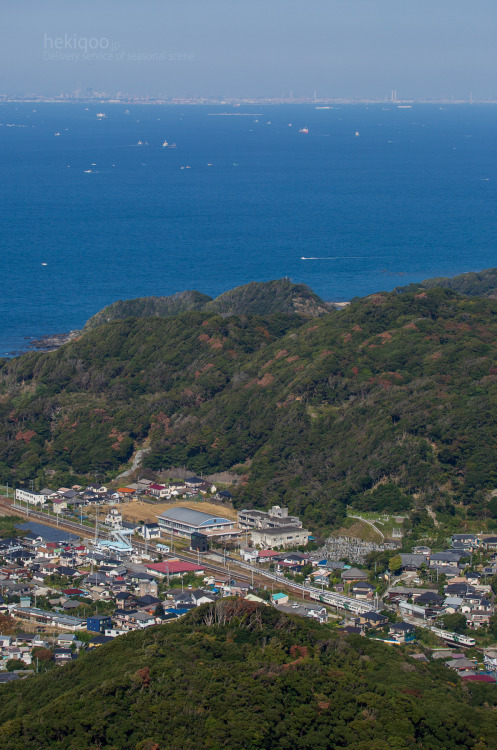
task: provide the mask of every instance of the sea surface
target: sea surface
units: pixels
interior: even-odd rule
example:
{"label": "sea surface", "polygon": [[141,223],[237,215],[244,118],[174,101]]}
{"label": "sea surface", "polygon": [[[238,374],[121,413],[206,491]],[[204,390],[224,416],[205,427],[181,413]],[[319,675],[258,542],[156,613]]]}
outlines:
{"label": "sea surface", "polygon": [[[341,301],[431,277],[497,266],[497,107],[489,105],[417,105],[405,110],[393,104],[317,109],[312,105],[231,107],[61,103],[35,104],[0,104],[1,235],[0,240],[0,356],[26,348],[31,338],[80,328],[91,315],[115,300],[195,289],[213,296],[243,283],[286,277],[309,284],[324,300]],[[177,148],[162,147],[165,140]]]}

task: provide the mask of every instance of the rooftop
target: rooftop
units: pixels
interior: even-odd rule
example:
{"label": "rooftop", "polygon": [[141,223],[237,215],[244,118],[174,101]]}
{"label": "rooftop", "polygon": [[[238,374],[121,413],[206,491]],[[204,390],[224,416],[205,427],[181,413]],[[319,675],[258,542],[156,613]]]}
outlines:
{"label": "rooftop", "polygon": [[177,521],[186,524],[199,527],[205,525],[209,525],[217,523],[222,524],[232,524],[233,522],[223,517],[214,516],[200,511],[191,509],[186,507],[177,506],[167,510],[160,514],[159,518],[162,518],[166,520]]}

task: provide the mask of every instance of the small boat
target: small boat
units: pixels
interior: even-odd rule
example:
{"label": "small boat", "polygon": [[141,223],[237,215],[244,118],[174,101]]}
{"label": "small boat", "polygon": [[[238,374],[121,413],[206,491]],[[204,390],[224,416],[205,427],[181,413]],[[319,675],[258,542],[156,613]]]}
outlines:
{"label": "small boat", "polygon": [[43,266],[47,266],[47,263],[46,262],[42,262],[41,265]]}
{"label": "small boat", "polygon": [[162,145],[163,148],[165,148],[169,145],[167,141],[168,140],[164,140],[163,144]]}
{"label": "small boat", "polygon": [[355,137],[359,137],[360,135],[359,131],[355,131]]}
{"label": "small boat", "polygon": [[304,128],[300,128],[298,132],[303,134],[307,134],[309,133],[309,129],[306,127],[302,127]]}
{"label": "small boat", "polygon": [[54,132],[54,136],[60,136],[60,132],[56,132],[55,134]]}
{"label": "small boat", "polygon": [[143,144],[144,143],[140,140],[139,140],[136,145],[138,146],[142,146]]}

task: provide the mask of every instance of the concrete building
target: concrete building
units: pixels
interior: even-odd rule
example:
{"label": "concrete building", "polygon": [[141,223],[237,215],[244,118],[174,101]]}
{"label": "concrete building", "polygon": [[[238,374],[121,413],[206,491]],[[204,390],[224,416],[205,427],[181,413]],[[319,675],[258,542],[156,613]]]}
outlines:
{"label": "concrete building", "polygon": [[26,504],[35,505],[43,505],[47,500],[47,496],[43,493],[39,493],[25,490],[21,489],[15,489],[15,497],[16,503],[26,505]]}
{"label": "concrete building", "polygon": [[274,528],[270,528],[252,529],[250,533],[252,541],[254,545],[267,548],[278,547],[288,548],[307,544],[309,540],[309,531],[295,526],[281,526]]}
{"label": "concrete building", "polygon": [[266,512],[254,509],[246,509],[238,511],[237,516],[240,529],[258,529],[275,528],[283,526],[293,526],[301,528],[302,524],[299,518],[288,515],[288,508],[277,506],[273,506]]}

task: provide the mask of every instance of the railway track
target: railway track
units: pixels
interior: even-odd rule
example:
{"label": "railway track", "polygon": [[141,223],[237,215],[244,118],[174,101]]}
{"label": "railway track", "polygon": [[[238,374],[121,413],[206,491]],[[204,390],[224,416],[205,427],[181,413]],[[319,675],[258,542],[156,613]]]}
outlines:
{"label": "railway track", "polygon": [[[183,552],[179,553],[173,552],[173,556],[181,561],[200,564],[207,571],[223,575],[231,575],[242,582],[249,582],[267,588],[269,584],[290,593],[298,593],[302,600],[319,601],[342,610],[358,614],[363,611],[373,611],[373,606],[356,600],[291,581],[273,572],[257,570],[252,566],[220,553],[208,553],[217,554],[223,559],[224,566],[214,564],[204,556],[200,556]],[[90,528],[76,522],[54,518],[38,511],[17,506],[10,502],[8,498],[0,497],[0,510],[25,518],[37,521],[51,527],[75,533],[80,537],[94,542],[95,532]],[[153,543],[131,540],[134,550],[144,553],[154,552],[160,554]],[[99,530],[98,534],[100,538],[110,538],[109,533]]]}

